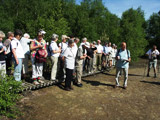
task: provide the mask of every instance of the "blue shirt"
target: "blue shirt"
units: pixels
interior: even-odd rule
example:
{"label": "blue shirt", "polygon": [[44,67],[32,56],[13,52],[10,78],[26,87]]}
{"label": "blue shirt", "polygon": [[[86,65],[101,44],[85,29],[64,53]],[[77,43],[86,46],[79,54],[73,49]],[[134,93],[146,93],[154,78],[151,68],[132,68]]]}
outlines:
{"label": "blue shirt", "polygon": [[127,50],[124,50],[124,52],[121,48],[118,53],[117,51],[116,57],[117,56],[118,56],[121,58],[118,60],[117,61],[116,67],[121,68],[129,68],[129,62],[124,61],[127,60],[132,56],[130,56],[130,52],[129,49],[127,53]]}

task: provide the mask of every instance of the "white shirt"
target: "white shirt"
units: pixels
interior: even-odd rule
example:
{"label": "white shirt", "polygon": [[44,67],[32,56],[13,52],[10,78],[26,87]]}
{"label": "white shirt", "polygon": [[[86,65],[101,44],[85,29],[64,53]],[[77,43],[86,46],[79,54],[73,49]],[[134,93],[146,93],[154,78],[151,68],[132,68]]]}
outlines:
{"label": "white shirt", "polygon": [[15,50],[17,58],[24,58],[24,52],[20,42],[18,39],[14,38],[11,42],[12,49],[17,49]]}
{"label": "white shirt", "polygon": [[111,53],[112,49],[112,47],[109,47],[105,46],[104,49],[104,53],[108,54]]}
{"label": "white shirt", "polygon": [[76,56],[74,54],[74,48],[67,47],[67,48],[64,52],[63,57],[64,55],[65,59],[66,68],[71,69],[73,70],[75,66],[75,58]]}
{"label": "white shirt", "polygon": [[61,42],[60,44],[59,42],[59,47],[61,47],[61,55],[62,57],[64,52],[68,46],[67,43]]}
{"label": "white shirt", "polygon": [[30,39],[23,37],[22,37],[20,41],[22,47],[25,55],[27,52],[29,55],[30,50],[28,42],[29,43],[30,43]]}
{"label": "white shirt", "polygon": [[97,48],[97,53],[102,53],[103,51],[103,46],[100,44],[96,46]]}
{"label": "white shirt", "polygon": [[59,49],[56,42],[55,41],[51,41],[51,43],[49,47],[49,48],[51,52],[51,56],[58,57],[59,57],[60,53],[53,53],[53,50],[56,51],[60,50]]}
{"label": "white shirt", "polygon": [[77,54],[78,48],[76,43],[75,42],[73,47],[74,51],[74,55],[76,56]]}
{"label": "white shirt", "polygon": [[157,50],[152,51],[152,49],[151,49],[145,54],[149,55],[149,59],[154,59],[152,57],[155,55],[156,58],[158,54],[159,56],[159,51]]}
{"label": "white shirt", "polygon": [[116,57],[117,51],[117,49],[112,48],[111,52],[112,56],[112,57]]}

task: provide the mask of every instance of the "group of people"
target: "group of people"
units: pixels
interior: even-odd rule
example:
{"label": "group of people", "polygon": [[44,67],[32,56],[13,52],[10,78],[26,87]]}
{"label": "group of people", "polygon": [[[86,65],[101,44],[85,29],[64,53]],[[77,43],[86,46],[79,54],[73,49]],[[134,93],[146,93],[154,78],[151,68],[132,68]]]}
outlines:
{"label": "group of people", "polygon": [[69,91],[73,89],[71,85],[74,75],[77,76],[73,84],[79,87],[83,87],[81,79],[83,72],[93,73],[97,70],[102,70],[116,65],[117,70],[116,75],[116,87],[119,86],[118,77],[123,69],[125,78],[124,83],[124,88],[128,87],[127,86],[128,74],[129,63],[131,60],[130,51],[126,49],[126,44],[124,41],[121,45],[121,49],[117,50],[117,47],[114,43],[112,46],[111,42],[107,43],[103,46],[101,45],[101,41],[99,40],[92,42],[87,42],[87,38],[83,38],[79,46],[80,39],[73,36],[69,37],[65,35],[62,35],[60,43],[58,45],[59,36],[56,34],[52,34],[51,41],[49,45],[47,45],[47,42],[43,39],[46,32],[42,29],[37,32],[37,37],[34,39],[30,39],[30,35],[25,32],[24,36],[21,30],[17,29],[14,33],[9,31],[7,35],[7,39],[2,44],[2,41],[5,35],[1,30],[0,33],[0,66],[1,76],[5,76],[5,74],[11,75],[12,60],[14,64],[14,77],[16,81],[21,81],[21,77],[25,77],[26,74],[28,74],[28,63],[31,58],[32,65],[32,76],[33,84],[37,85],[38,84],[43,83],[43,67],[47,57],[50,57],[52,65],[51,72],[51,80],[56,82],[57,78],[60,80],[65,81],[65,90]]}

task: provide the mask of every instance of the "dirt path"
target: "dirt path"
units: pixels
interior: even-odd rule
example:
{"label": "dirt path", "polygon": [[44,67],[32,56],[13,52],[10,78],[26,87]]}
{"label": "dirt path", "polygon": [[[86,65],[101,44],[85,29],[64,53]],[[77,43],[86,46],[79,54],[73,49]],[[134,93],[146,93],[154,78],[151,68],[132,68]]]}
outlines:
{"label": "dirt path", "polygon": [[[144,68],[136,67],[130,69],[129,74],[128,86],[127,90],[121,89],[123,88],[118,88],[114,89],[113,86],[115,83],[114,79],[115,77],[114,75],[115,71],[113,71],[109,74],[99,74],[94,76],[88,77],[83,79],[83,83],[84,87],[80,88],[74,86],[74,90],[70,92],[67,92],[56,86],[54,86],[35,91],[32,92],[21,100],[21,108],[24,113],[23,117],[22,117],[17,120],[160,120],[160,79],[158,78],[154,79],[153,77],[148,78],[142,76],[144,72]],[[121,78],[121,86],[123,83],[123,78]]]}

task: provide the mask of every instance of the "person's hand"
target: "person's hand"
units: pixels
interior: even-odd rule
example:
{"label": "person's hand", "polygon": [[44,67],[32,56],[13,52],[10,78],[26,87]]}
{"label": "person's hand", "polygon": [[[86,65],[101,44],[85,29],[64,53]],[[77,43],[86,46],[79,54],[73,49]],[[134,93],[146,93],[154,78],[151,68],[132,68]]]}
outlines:
{"label": "person's hand", "polygon": [[92,58],[90,56],[86,56],[90,59]]}
{"label": "person's hand", "polygon": [[59,49],[58,52],[61,53],[61,49]]}
{"label": "person's hand", "polygon": [[38,47],[39,48],[43,48],[43,45],[39,44]]}
{"label": "person's hand", "polygon": [[85,59],[87,56],[85,53],[84,55]]}
{"label": "person's hand", "polygon": [[16,63],[18,66],[19,62],[18,59],[16,59]]}
{"label": "person's hand", "polygon": [[117,55],[116,60],[119,60],[120,58],[120,56],[118,56]]}
{"label": "person's hand", "polygon": [[43,57],[47,58],[48,54],[47,54]]}

